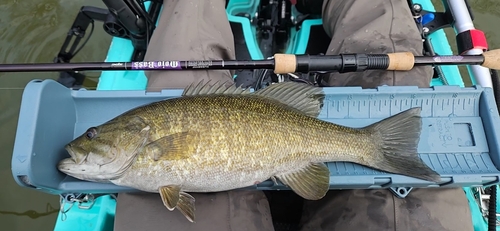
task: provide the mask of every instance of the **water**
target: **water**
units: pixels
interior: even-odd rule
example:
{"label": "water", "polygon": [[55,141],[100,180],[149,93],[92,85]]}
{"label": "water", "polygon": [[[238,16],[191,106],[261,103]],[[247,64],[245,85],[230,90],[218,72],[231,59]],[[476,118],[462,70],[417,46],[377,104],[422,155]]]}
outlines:
{"label": "water", "polygon": [[[474,19],[474,24],[476,28],[481,30],[485,33],[488,43],[490,49],[496,49],[500,48],[500,32],[497,25],[500,23],[500,1],[496,0],[467,0],[472,8]],[[456,41],[454,38],[454,33],[452,28],[446,28],[445,31],[450,41],[451,47],[455,54],[457,53]],[[466,86],[472,85],[469,78],[469,74],[465,66],[459,66],[460,74],[466,78],[463,79]],[[436,8],[436,10],[441,11],[443,10],[441,3],[441,0],[432,0]]]}
{"label": "water", "polygon": [[[25,85],[32,79],[57,79],[57,73],[0,73],[0,129],[1,133],[0,146],[0,186],[0,229],[12,231],[23,230],[52,230],[55,223],[59,206],[59,197],[40,193],[33,190],[19,187],[12,178],[10,166],[13,147],[22,92]],[[68,1],[46,0],[31,1],[3,0],[0,3],[0,63],[14,63],[51,62],[59,50],[68,30],[82,5],[104,7],[103,2],[96,0],[76,0]],[[497,29],[500,22],[500,0],[469,0],[474,11],[476,27],[485,32],[491,48],[500,48],[500,33]],[[90,40],[85,47],[72,61],[76,62],[89,61],[103,61],[111,39],[102,29],[102,23],[96,23],[96,27]],[[95,86],[95,82],[89,81],[85,84],[90,87]],[[92,73],[92,76],[97,77],[99,73]],[[432,0],[437,3],[441,0]]]}
{"label": "water", "polygon": [[[43,194],[32,190],[19,187],[13,180],[11,172],[11,159],[22,92],[25,85],[31,80],[36,78],[40,79],[57,78],[57,73],[0,73],[0,175],[0,230],[12,231],[23,230],[52,230],[56,221],[59,204],[58,196]],[[50,0],[32,1],[2,0],[0,4],[0,63],[18,63],[51,62],[58,52],[73,21],[82,4],[100,7],[105,7],[100,0],[76,0],[66,1]],[[103,61],[111,39],[102,29],[102,23],[96,23],[96,27],[91,38],[83,50],[75,57],[73,61]]]}

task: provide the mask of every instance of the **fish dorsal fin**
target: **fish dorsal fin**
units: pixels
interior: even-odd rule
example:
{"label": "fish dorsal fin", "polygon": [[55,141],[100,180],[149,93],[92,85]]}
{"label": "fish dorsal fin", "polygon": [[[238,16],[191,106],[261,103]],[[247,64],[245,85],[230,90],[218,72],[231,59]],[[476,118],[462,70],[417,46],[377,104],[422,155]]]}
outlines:
{"label": "fish dorsal fin", "polygon": [[197,84],[191,83],[187,88],[186,87],[182,95],[183,96],[205,95],[216,94],[230,94],[234,95],[241,94],[250,94],[250,88],[245,89],[238,87],[234,84],[228,85],[227,82],[222,82],[218,81],[213,84],[212,85],[210,80],[206,83],[202,80]]}
{"label": "fish dorsal fin", "polygon": [[283,82],[279,83],[273,84],[261,90],[255,92],[255,94],[263,97],[270,98],[280,101],[282,103],[292,107],[308,115],[313,117],[317,117],[321,111],[323,104],[324,94],[322,88],[303,83],[289,82]]}

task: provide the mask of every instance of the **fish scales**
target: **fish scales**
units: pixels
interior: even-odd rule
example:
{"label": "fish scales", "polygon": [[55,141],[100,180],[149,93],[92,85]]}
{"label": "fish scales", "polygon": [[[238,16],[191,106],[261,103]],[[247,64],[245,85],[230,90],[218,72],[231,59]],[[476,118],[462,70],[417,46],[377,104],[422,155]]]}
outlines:
{"label": "fish scales", "polygon": [[[363,152],[365,145],[358,145],[352,141],[361,139],[362,131],[342,127],[313,118],[273,101],[241,95],[210,95],[206,96],[179,98],[152,104],[137,112],[131,113],[143,118],[148,124],[152,124],[151,141],[168,135],[184,131],[195,131],[200,133],[195,145],[195,151],[189,158],[170,161],[155,161],[146,156],[140,156],[120,182],[126,184],[128,180],[134,184],[138,181],[134,175],[150,182],[155,180],[162,181],[157,176],[161,174],[176,178],[184,190],[195,192],[202,191],[225,190],[235,187],[244,187],[268,179],[270,175],[278,175],[305,166],[311,161],[335,160],[335,156],[346,155]],[[148,187],[148,191],[157,191],[158,182]],[[170,117],[164,115],[176,115]]]}
{"label": "fish scales", "polygon": [[305,199],[317,200],[323,197],[329,189],[330,172],[324,162],[347,161],[364,165],[379,170],[435,182],[439,181],[439,175],[419,158],[417,150],[421,127],[420,108],[412,108],[363,128],[350,128],[318,119],[324,95],[321,88],[299,83],[288,82],[275,84],[253,93],[243,89],[218,83],[192,85],[185,89],[181,97],[148,104],[128,111],[99,126],[89,128],[86,132],[72,141],[65,147],[71,157],[60,161],[58,165],[59,170],[78,179],[99,182],[108,182],[145,191],[159,193],[166,208],[171,211],[177,208],[189,221],[194,222],[195,199],[187,192],[217,192],[247,187],[269,179],[281,182]]}

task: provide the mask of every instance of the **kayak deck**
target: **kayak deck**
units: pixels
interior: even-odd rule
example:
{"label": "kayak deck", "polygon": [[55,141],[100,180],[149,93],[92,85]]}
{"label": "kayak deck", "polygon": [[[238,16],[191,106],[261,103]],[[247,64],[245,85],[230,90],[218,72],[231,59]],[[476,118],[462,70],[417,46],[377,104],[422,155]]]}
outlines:
{"label": "kayak deck", "polygon": [[[234,35],[244,38],[248,54],[252,60],[265,59],[259,47],[256,36],[256,28],[251,23],[249,19],[245,17],[236,15],[243,13],[247,13],[251,15],[256,12],[259,1],[243,0],[231,0],[228,5],[226,12],[231,25],[240,27],[241,35]],[[145,90],[147,81],[144,71],[103,71],[100,77],[97,90]],[[291,39],[285,53],[294,54],[305,54],[310,41],[311,33],[318,27],[322,27],[322,21],[319,17],[318,19],[308,19],[304,20],[299,31],[292,27],[290,32]],[[113,38],[105,61],[110,62],[118,62],[129,61],[133,51],[133,47],[130,40],[119,38]],[[444,76],[439,76],[442,78],[433,78],[431,81],[431,86],[449,85],[465,86],[457,66],[441,66]],[[440,30],[429,35],[433,47],[436,53],[443,55],[449,55],[453,54],[446,35],[444,31]],[[414,0],[415,3],[420,3],[427,11],[434,11],[435,9],[431,1],[427,0]],[[297,12],[293,12],[295,17]]]}
{"label": "kayak deck", "polygon": [[[142,92],[146,87],[147,80],[143,71],[105,71],[101,74],[97,88],[98,91],[115,90],[117,94],[112,96],[105,92],[96,92],[88,94],[84,92],[76,92],[68,93],[63,90],[56,90],[54,95],[48,95],[49,98],[66,95],[67,103],[72,102],[76,104],[97,107],[95,100],[104,98],[108,99],[108,104],[100,104],[97,108],[103,109],[111,102],[120,105],[119,100],[114,101],[111,99],[122,96],[131,99],[135,99],[137,104],[144,103],[160,96],[175,97],[180,91],[165,91],[158,95],[149,95]],[[116,202],[112,196],[101,196],[94,201],[90,209],[79,208],[75,206],[65,214],[60,213],[54,230],[112,230]],[[500,174],[496,167],[495,160],[489,156],[488,149],[479,143],[475,148],[482,149],[483,154],[463,154],[463,159],[450,160],[456,165],[469,164],[472,159],[477,169],[462,170],[465,174],[454,174],[457,169],[451,168],[453,173],[448,173],[447,177],[455,177],[451,182],[458,184],[480,186],[495,181]],[[238,26],[241,32],[240,36],[244,38],[248,54],[251,59],[264,59],[256,40],[256,30],[248,18],[236,15],[240,13],[252,13],[256,12],[259,1],[243,0],[231,0],[227,8],[227,14],[232,26]],[[459,92],[464,100],[478,94],[488,95],[484,89],[478,88],[459,89],[451,87],[438,88],[445,85],[465,86],[457,66],[442,66],[443,76],[432,79],[431,86],[438,87],[433,90],[444,99],[453,93]],[[300,54],[306,53],[310,37],[318,27],[322,27],[321,18],[308,19],[303,22],[300,31],[292,28],[291,40],[285,53]],[[112,41],[105,61],[112,62],[129,61],[133,51],[133,46],[129,40],[114,37]],[[379,173],[367,174],[368,178],[359,177],[360,172],[350,172],[346,170],[345,174],[351,174],[356,180],[345,178],[332,179],[338,182],[344,180],[344,185],[336,185],[340,187],[354,187],[350,182],[358,182],[357,187],[368,188],[378,187],[388,182],[386,174],[378,181],[369,179],[381,178]],[[58,194],[64,191],[68,192],[79,187],[82,182],[64,179],[55,184],[47,183],[40,177],[33,177],[30,183],[44,182],[36,186],[39,190],[54,194]],[[483,108],[479,101],[469,105],[462,116],[476,118],[471,120],[461,119],[473,125],[474,129],[483,130],[474,134],[487,134],[488,124],[483,126],[480,122],[482,118],[478,111]],[[452,50],[444,31],[440,30],[430,35],[432,45],[436,53],[442,55],[453,54]],[[485,231],[486,227],[483,217],[473,197],[473,190],[467,186],[464,190],[468,197],[473,217],[473,221],[476,231]],[[71,131],[67,131],[70,139],[83,131],[84,127],[106,119],[102,117],[91,121],[75,121]],[[109,192],[128,191],[128,189],[116,188],[99,184],[88,184],[82,186],[90,192]],[[330,118],[327,109],[322,118],[350,126],[359,126],[374,120],[366,120],[360,124],[358,120],[348,120],[344,118]],[[332,94],[340,97],[354,91],[356,96],[361,98],[369,94],[365,90],[350,88],[343,90],[336,89]],[[410,87],[398,87],[397,92],[416,93],[424,98],[432,96]],[[430,0],[413,0],[413,2],[421,4],[425,10],[434,11],[434,6]],[[408,185],[408,178],[393,176],[392,180],[396,187],[399,179],[400,186]],[[389,94],[383,90],[396,91],[392,87],[370,92],[382,95]],[[129,101],[118,106],[116,110],[123,110],[131,105]],[[40,90],[45,88],[35,81],[31,86]],[[331,163],[330,168],[338,173],[340,168]],[[262,184],[259,189],[267,189],[270,185]],[[130,94],[121,91],[138,90],[134,93]],[[428,157],[427,162],[434,164],[432,158]],[[412,182],[416,187],[423,182]],[[24,184],[21,178],[17,178],[19,184]],[[63,209],[67,209],[72,205],[66,204]],[[88,109],[85,113],[91,113],[93,109]],[[449,155],[444,152],[435,155]],[[458,129],[468,130],[459,125]],[[39,91],[39,95],[32,96],[44,97]],[[466,141],[468,136],[462,136]],[[35,172],[24,173],[28,175]],[[75,110],[75,115],[80,110]],[[438,156],[436,161],[441,161]],[[150,2],[146,2],[147,8]],[[491,99],[491,95],[485,98]],[[442,166],[445,172],[446,166]],[[351,166],[353,170],[357,168]]]}

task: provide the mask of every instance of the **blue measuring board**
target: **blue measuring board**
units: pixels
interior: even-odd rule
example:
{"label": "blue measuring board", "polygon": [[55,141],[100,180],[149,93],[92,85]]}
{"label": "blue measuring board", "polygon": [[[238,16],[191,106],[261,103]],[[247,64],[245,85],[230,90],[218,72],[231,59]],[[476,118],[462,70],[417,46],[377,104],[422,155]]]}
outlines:
{"label": "blue measuring board", "polygon": [[[362,89],[358,87],[337,87],[323,88],[326,96],[319,119],[350,127],[363,127],[374,123],[412,107],[421,107],[423,120],[421,137],[418,149],[419,154],[426,164],[442,175],[442,180],[439,184],[409,177],[382,172],[356,164],[345,162],[330,162],[330,189],[434,187],[467,187],[488,185],[497,183],[500,175],[499,167],[500,120],[491,89],[478,87],[464,88],[453,86],[437,86],[430,88],[422,88],[403,86],[384,86],[376,89]],[[181,96],[181,89],[147,93],[143,90],[129,91],[110,91],[70,90],[52,80],[34,80],[27,85],[23,95],[12,162],[12,170],[15,180],[19,185],[54,194],[67,193],[108,193],[127,192],[136,190],[111,184],[84,182],[62,174],[55,167],[58,161],[68,156],[63,146],[92,126],[98,125],[132,108],[156,101]],[[289,189],[280,184],[276,185],[271,181],[266,181],[251,188],[263,190]]]}

